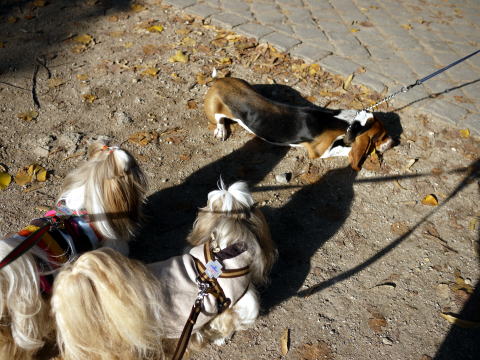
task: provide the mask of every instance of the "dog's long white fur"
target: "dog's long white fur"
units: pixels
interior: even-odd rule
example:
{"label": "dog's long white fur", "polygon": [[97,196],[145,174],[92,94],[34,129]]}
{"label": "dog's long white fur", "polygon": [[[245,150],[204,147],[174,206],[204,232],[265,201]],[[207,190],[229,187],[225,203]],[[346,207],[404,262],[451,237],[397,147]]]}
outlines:
{"label": "dog's long white fur", "polygon": [[[79,211],[86,209],[89,213],[98,214],[110,213],[105,216],[100,216],[94,226],[103,239],[102,245],[111,246],[128,253],[128,240],[138,220],[140,208],[146,189],[146,180],[132,156],[122,150],[114,151],[101,151],[101,144],[96,144],[90,148],[91,159],[81,166],[67,175],[59,200],[63,200],[70,209]],[[57,266],[58,264],[51,260],[44,251],[35,246],[30,251],[0,270],[0,358],[13,360],[22,359],[30,359],[52,335],[53,323],[49,315],[50,307],[47,301],[43,298],[40,288],[40,274],[45,271],[51,272],[48,265]],[[24,239],[19,236],[14,236],[0,241],[0,259],[4,258]],[[128,212],[124,219],[112,221],[113,212]],[[36,258],[41,259],[47,268],[39,269]],[[127,229],[126,234],[120,234],[120,229]],[[124,203],[115,210],[116,203]],[[129,219],[128,214],[136,214]],[[115,202],[110,200],[116,197]],[[123,191],[118,193],[118,188]]]}
{"label": "dog's long white fur", "polygon": [[[150,271],[137,261],[129,259],[110,249],[101,249],[82,255],[78,261],[65,267],[56,279],[52,304],[52,311],[56,320],[58,344],[65,360],[116,360],[163,359],[163,350],[159,346],[162,335],[162,320],[155,305],[163,295],[159,291],[161,278],[156,279]],[[220,179],[219,189],[209,193],[207,206],[201,209],[188,239],[191,245],[196,246],[210,240],[213,233],[221,249],[239,240],[247,245],[251,261],[250,284],[246,294],[229,309],[216,317],[192,336],[192,342],[197,344],[209,341],[220,344],[230,337],[234,331],[246,328],[252,324],[258,315],[259,303],[254,284],[265,282],[276,255],[267,225],[260,211],[252,207],[254,202],[246,183],[238,182],[227,188]],[[192,303],[196,299],[182,299]],[[122,333],[122,329],[128,329],[128,334]],[[153,270],[156,264],[151,264]]]}

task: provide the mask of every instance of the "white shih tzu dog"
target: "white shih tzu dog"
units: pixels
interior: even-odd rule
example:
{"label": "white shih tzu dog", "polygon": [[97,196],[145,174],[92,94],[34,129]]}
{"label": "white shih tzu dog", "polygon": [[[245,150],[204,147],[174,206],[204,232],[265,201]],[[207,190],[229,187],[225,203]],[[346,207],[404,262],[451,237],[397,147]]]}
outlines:
{"label": "white shih tzu dog", "polygon": [[[188,318],[192,335],[192,343],[199,345],[209,341],[220,345],[235,332],[251,325],[258,316],[259,306],[255,285],[265,283],[276,256],[276,249],[271,239],[269,228],[262,213],[256,206],[245,182],[237,182],[226,189],[221,181],[219,189],[209,193],[207,206],[201,209],[188,238],[189,243],[193,246],[187,254],[145,266],[110,249],[102,249],[84,254],[74,263],[63,268],[56,279],[52,299],[52,310],[56,320],[58,345],[65,360],[95,359],[162,359],[171,355],[165,346],[182,337],[184,346],[177,358],[181,358],[190,338],[181,335]],[[197,311],[198,318],[191,322],[189,316],[194,304]]]}
{"label": "white shih tzu dog", "polygon": [[53,337],[53,320],[50,315],[49,299],[51,295],[53,278],[58,269],[82,253],[103,246],[107,246],[128,254],[128,242],[137,225],[146,189],[146,179],[133,157],[124,150],[99,144],[95,144],[89,147],[89,160],[78,168],[67,175],[55,210],[50,211],[42,218],[33,220],[30,224],[19,232],[0,241],[0,358],[12,360],[23,359],[31,359],[44,343]]}

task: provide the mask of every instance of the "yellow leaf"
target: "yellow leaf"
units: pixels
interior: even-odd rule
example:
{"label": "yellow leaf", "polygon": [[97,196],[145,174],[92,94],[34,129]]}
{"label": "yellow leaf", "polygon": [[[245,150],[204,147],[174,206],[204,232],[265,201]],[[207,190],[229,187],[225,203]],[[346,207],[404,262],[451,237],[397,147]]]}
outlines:
{"label": "yellow leaf", "polygon": [[480,322],[477,322],[466,320],[461,319],[453,315],[445,313],[440,313],[440,315],[450,323],[458,326],[464,328],[476,328],[480,327]]}
{"label": "yellow leaf", "polygon": [[479,227],[479,224],[480,216],[474,216],[469,222],[468,229],[472,231],[476,231]]}
{"label": "yellow leaf", "polygon": [[31,121],[37,118],[39,114],[38,112],[34,110],[31,110],[24,113],[21,113],[17,114],[17,117],[25,121]]}
{"label": "yellow leaf", "polygon": [[78,74],[77,73],[76,78],[81,81],[85,81],[88,80],[88,75],[86,74]]}
{"label": "yellow leaf", "polygon": [[135,12],[140,12],[146,9],[146,7],[140,4],[135,3],[131,5],[131,10]]}
{"label": "yellow leaf", "polygon": [[401,25],[401,27],[407,30],[409,30],[413,29],[412,25],[410,24],[405,24]]}
{"label": "yellow leaf", "polygon": [[0,174],[0,190],[3,190],[7,188],[11,182],[11,175],[3,171],[1,171]]}
{"label": "yellow leaf", "polygon": [[129,48],[133,47],[134,43],[133,45],[133,42],[126,42],[125,44],[124,42],[124,47],[128,49]]}
{"label": "yellow leaf", "polygon": [[83,94],[82,97],[85,102],[93,103],[97,98],[95,95],[91,94]]}
{"label": "yellow leaf", "polygon": [[14,16],[10,16],[7,18],[7,22],[11,24],[16,23],[18,20],[18,18]]}
{"label": "yellow leaf", "polygon": [[463,138],[468,138],[470,136],[470,132],[468,128],[464,129],[459,130],[460,136]]}
{"label": "yellow leaf", "polygon": [[147,31],[148,31],[152,33],[156,33],[155,32],[159,33],[163,32],[164,28],[162,25],[154,25],[149,27],[148,26]]}
{"label": "yellow leaf", "polygon": [[223,65],[227,64],[231,64],[232,63],[232,59],[228,57],[225,57],[221,58],[217,61],[218,63]]}
{"label": "yellow leaf", "polygon": [[33,174],[29,172],[30,168],[31,167],[26,167],[22,169],[15,175],[15,176],[14,180],[16,184],[21,186],[26,185],[26,184],[31,182],[33,178]]}
{"label": "yellow leaf", "polygon": [[154,77],[158,74],[159,70],[160,69],[155,68],[151,67],[153,68],[149,68],[143,71],[141,74],[145,76],[149,76]]}
{"label": "yellow leaf", "polygon": [[187,63],[189,59],[188,56],[181,51],[177,51],[175,55],[169,58],[169,62],[176,62]]}
{"label": "yellow leaf", "polygon": [[202,73],[198,73],[196,76],[196,82],[200,85],[205,85],[210,81],[213,79],[211,77],[207,77],[206,75]]}
{"label": "yellow leaf", "polygon": [[422,200],[422,204],[432,206],[436,206],[438,205],[438,201],[437,197],[433,194],[428,194],[430,195],[426,195]]}
{"label": "yellow leaf", "polygon": [[86,45],[90,44],[92,42],[93,38],[91,35],[85,34],[81,34],[83,35],[79,35],[73,38],[73,41],[81,44]]}
{"label": "yellow leaf", "polygon": [[360,31],[360,29],[354,28],[353,28],[349,30],[351,31],[349,32],[355,33]]}
{"label": "yellow leaf", "polygon": [[284,356],[286,356],[289,350],[290,344],[290,331],[288,328],[284,330],[280,339],[281,353]]}
{"label": "yellow leaf", "polygon": [[319,73],[320,73],[321,69],[319,64],[311,64],[309,68],[309,75],[313,76]]}
{"label": "yellow leaf", "polygon": [[36,180],[40,182],[44,182],[46,181],[47,173],[46,169],[42,167],[38,170],[36,174]]}
{"label": "yellow leaf", "polygon": [[58,87],[64,84],[65,84],[65,80],[64,80],[60,78],[51,78],[49,79],[48,80],[48,86],[49,88],[53,88]]}
{"label": "yellow leaf", "polygon": [[346,90],[348,90],[349,89],[354,76],[353,72],[352,74],[349,75],[345,81],[343,85],[343,89]]}
{"label": "yellow leaf", "polygon": [[196,41],[193,39],[189,37],[186,37],[181,40],[181,45],[187,46],[191,46],[192,47],[196,45]]}

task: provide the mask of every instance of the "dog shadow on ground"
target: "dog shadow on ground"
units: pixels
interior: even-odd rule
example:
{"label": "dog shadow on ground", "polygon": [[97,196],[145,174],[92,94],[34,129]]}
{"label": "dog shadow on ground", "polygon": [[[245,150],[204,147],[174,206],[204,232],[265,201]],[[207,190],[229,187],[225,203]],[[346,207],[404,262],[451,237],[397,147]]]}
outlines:
{"label": "dog shadow on ground", "polygon": [[246,143],[242,147],[194,172],[180,184],[157,192],[148,197],[144,212],[148,214],[137,238],[133,243],[131,247],[132,256],[147,262],[157,261],[181,254],[187,245],[185,240],[192,226],[197,214],[198,208],[206,205],[208,192],[215,190],[220,175],[227,186],[237,180],[246,180],[250,186],[257,184],[278,164],[288,151],[289,147],[279,147],[268,144],[257,138],[253,138]]}
{"label": "dog shadow on ground", "polygon": [[353,185],[358,173],[348,167],[328,171],[322,178],[315,183],[304,187],[293,195],[289,202],[281,208],[275,209],[270,208],[264,209],[267,219],[271,228],[272,236],[278,247],[279,253],[279,259],[272,272],[270,284],[263,299],[263,307],[267,312],[284,301],[296,295],[311,270],[311,259],[317,250],[336,233],[348,217],[354,196]]}

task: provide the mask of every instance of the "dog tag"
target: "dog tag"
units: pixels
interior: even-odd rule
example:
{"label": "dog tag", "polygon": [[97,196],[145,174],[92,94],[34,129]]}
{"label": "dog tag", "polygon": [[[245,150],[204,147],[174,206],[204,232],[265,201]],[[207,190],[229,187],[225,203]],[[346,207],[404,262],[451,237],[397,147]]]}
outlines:
{"label": "dog tag", "polygon": [[210,261],[206,264],[206,268],[205,272],[208,277],[213,278],[218,278],[222,273],[222,265],[216,260],[214,261]]}

